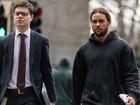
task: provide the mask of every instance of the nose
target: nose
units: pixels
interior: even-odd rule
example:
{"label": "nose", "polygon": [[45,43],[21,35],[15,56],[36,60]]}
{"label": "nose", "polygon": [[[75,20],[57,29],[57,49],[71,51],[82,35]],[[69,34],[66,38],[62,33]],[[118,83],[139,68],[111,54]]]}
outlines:
{"label": "nose", "polygon": [[22,14],[20,12],[19,17],[22,17]]}
{"label": "nose", "polygon": [[97,20],[96,25],[97,26],[101,25],[100,24]]}

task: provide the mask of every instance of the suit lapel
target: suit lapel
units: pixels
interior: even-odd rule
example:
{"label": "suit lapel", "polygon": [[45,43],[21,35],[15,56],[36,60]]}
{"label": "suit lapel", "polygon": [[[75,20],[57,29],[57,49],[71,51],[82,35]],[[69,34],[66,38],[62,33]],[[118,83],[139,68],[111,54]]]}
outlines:
{"label": "suit lapel", "polygon": [[32,31],[31,30],[30,42],[30,46],[29,59],[30,71],[31,69],[32,71],[31,67],[32,69],[32,65],[34,60],[33,54],[34,55],[35,48],[35,44],[36,36],[34,32]]}

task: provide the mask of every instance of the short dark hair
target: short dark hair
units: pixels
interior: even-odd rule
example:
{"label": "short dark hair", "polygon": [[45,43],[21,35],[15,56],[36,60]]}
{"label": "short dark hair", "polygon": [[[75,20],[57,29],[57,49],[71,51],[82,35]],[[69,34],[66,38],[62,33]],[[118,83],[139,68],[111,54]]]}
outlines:
{"label": "short dark hair", "polygon": [[95,13],[100,13],[105,15],[107,19],[107,21],[110,21],[111,23],[111,17],[108,11],[104,8],[100,7],[101,8],[95,8],[91,13],[90,18],[90,22],[92,19],[92,15],[97,14]]}
{"label": "short dark hair", "polygon": [[15,9],[18,7],[27,7],[31,15],[35,12],[34,11],[33,5],[26,0],[23,0],[19,1],[14,4],[14,9],[13,7],[15,13]]}

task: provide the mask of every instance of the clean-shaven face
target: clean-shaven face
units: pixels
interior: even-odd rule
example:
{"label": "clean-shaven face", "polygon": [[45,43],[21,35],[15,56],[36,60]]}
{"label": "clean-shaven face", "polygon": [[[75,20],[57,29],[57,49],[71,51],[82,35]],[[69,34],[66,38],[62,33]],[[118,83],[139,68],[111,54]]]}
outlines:
{"label": "clean-shaven face", "polygon": [[28,9],[29,8],[23,7],[18,7],[15,9],[14,16],[14,23],[17,28],[28,28],[30,25],[31,20],[32,22],[33,17],[30,13]]}

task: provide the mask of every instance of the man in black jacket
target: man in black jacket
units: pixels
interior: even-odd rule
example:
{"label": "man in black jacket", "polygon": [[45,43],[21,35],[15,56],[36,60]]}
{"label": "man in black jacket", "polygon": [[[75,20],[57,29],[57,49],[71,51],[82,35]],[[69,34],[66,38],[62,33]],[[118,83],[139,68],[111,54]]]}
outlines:
{"label": "man in black jacket", "polygon": [[[108,29],[111,23],[111,19],[110,15],[106,9],[102,8],[95,8],[92,12],[90,18],[91,23],[92,27],[94,33],[91,36],[88,42],[82,46],[81,47],[78,51],[75,58],[73,70],[73,105],[80,105],[82,102],[82,105],[135,105],[136,103],[139,96],[140,98],[139,91],[140,93],[139,87],[139,83],[138,70],[135,61],[132,49],[127,42],[122,39],[117,35],[116,31],[110,31],[109,33]],[[123,96],[124,98],[121,97]]]}
{"label": "man in black jacket", "polygon": [[32,21],[33,17],[33,6],[26,0],[22,1],[20,1],[14,4],[14,16],[15,32],[11,33],[2,41],[2,44],[0,56],[0,87],[0,103],[5,103],[6,101],[6,105],[44,105],[44,103],[41,92],[42,91],[43,81],[45,85],[48,92],[48,96],[50,100],[50,105],[55,105],[55,97],[54,86],[52,77],[51,72],[52,72],[48,53],[49,47],[48,38],[47,38],[43,35],[36,32],[30,29],[30,22]]}

